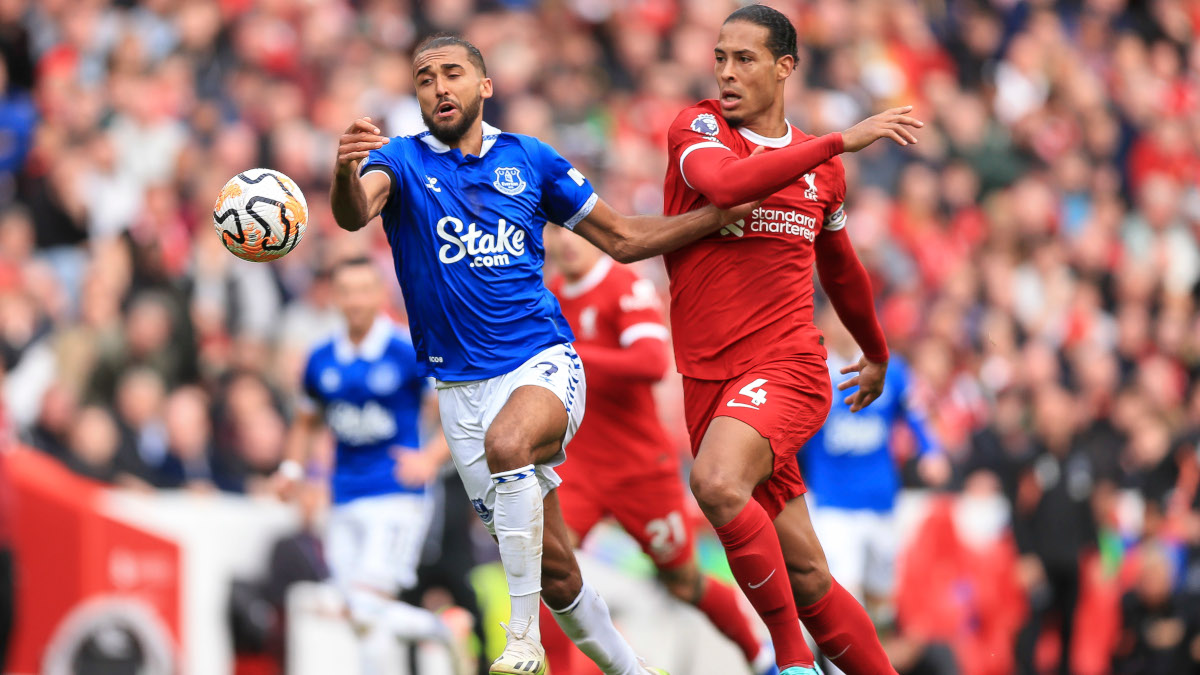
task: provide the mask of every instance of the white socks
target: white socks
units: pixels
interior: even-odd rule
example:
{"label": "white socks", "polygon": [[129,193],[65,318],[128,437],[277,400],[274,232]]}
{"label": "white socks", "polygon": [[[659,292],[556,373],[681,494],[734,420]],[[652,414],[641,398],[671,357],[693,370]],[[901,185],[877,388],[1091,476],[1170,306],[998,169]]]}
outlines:
{"label": "white socks", "polygon": [[415,641],[429,639],[444,639],[448,634],[448,629],[437,616],[428,610],[395,600],[390,599],[369,590],[350,590],[347,600],[351,617],[358,626],[371,632],[381,631],[389,635],[394,639]]}
{"label": "white socks", "polygon": [[[541,566],[544,521],[542,492],[533,464],[520,469],[492,474],[496,489],[495,530],[511,597],[511,631],[518,635],[525,634],[537,641],[541,640],[538,622],[541,586]],[[613,625],[607,606],[597,592],[585,582],[578,597],[567,609],[554,612],[555,618],[569,638],[608,675],[644,675],[645,671],[633,650]]]}
{"label": "white socks", "polygon": [[645,671],[633,650],[613,625],[607,605],[595,590],[584,581],[579,597],[564,610],[551,610],[564,633],[607,675],[644,675]]}
{"label": "white socks", "polygon": [[503,567],[506,574],[511,600],[511,630],[518,635],[527,634],[535,640],[540,641],[538,621],[540,600],[544,518],[542,493],[533,464],[519,469],[492,474],[496,492],[494,526]]}
{"label": "white socks", "polygon": [[360,665],[362,672],[386,675],[396,671],[399,641],[416,642],[427,640],[435,640],[443,644],[453,653],[452,637],[449,630],[436,615],[422,608],[389,599],[368,590],[351,590],[347,599],[352,619],[360,627],[359,644]]}

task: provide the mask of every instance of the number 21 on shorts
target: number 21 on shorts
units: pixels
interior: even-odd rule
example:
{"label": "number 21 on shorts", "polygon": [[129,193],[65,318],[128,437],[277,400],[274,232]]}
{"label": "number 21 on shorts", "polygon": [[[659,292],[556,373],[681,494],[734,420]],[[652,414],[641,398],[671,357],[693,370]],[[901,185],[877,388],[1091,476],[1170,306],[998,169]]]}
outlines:
{"label": "number 21 on shorts", "polygon": [[681,546],[686,543],[688,534],[682,514],[678,511],[672,511],[664,517],[652,520],[646,525],[645,532],[650,538],[650,547],[655,557],[660,558],[670,557]]}
{"label": "number 21 on shorts", "polygon": [[767,392],[761,387],[769,381],[763,378],[759,378],[751,382],[742,388],[739,392],[740,395],[745,396],[749,399],[749,403],[739,402],[736,397],[727,403],[727,407],[745,407],[757,410],[767,401]]}

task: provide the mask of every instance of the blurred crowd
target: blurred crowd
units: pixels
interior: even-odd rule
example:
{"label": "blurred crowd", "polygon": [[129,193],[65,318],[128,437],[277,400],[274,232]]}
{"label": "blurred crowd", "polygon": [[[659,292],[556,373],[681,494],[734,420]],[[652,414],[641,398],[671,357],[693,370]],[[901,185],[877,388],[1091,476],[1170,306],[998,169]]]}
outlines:
{"label": "blurred crowd", "polygon": [[[364,251],[390,265],[380,227],[352,237],[336,229],[325,199],[338,135],[356,117],[369,114],[396,135],[421,129],[407,55],[419,37],[435,31],[459,31],[481,48],[496,86],[484,117],[504,130],[537,135],[574,162],[620,211],[660,211],[667,125],[683,106],[713,95],[712,44],[734,2],[709,0],[0,0],[0,337],[5,423],[19,438],[98,480],[138,489],[182,487],[255,493],[278,465],[305,349],[336,326],[326,272],[334,259]],[[955,467],[954,490],[1003,498],[1010,514],[1014,580],[1028,602],[1011,638],[1023,663],[1048,620],[1073,612],[1091,588],[1115,588],[1117,612],[1103,666],[1125,673],[1188,672],[1200,659],[1200,356],[1200,3],[1195,0],[777,0],[801,32],[800,70],[787,85],[789,120],[813,135],[838,130],[891,105],[912,104],[927,123],[913,149],[881,143],[847,158],[849,231],[872,276],[888,342],[910,360],[921,399]],[[304,243],[278,263],[246,264],[224,251],[210,224],[213,199],[230,176],[257,165],[284,171],[304,189],[312,215]],[[670,427],[683,433],[677,385],[661,388]],[[654,260],[641,269],[662,285],[666,278]]]}

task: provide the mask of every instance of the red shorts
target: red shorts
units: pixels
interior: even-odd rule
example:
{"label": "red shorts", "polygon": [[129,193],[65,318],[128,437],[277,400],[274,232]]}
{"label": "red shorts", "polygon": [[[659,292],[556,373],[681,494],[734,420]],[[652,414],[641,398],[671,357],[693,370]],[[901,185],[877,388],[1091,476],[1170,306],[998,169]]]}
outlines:
{"label": "red shorts", "polygon": [[755,488],[754,497],[774,520],[788,501],[806,492],[796,457],[797,452],[823,425],[831,408],[832,388],[825,360],[816,354],[787,357],[756,366],[737,378],[721,381],[683,378],[685,414],[694,456],[698,450],[711,421],[717,417],[731,417],[747,424],[769,441],[774,455],[773,475]]}
{"label": "red shorts", "polygon": [[564,479],[557,491],[567,526],[582,540],[602,518],[611,515],[638,543],[659,569],[667,570],[677,568],[692,560],[694,548],[694,533],[688,516],[682,479],[679,475],[651,475],[635,476],[616,485],[605,485],[582,475],[572,475],[570,457],[566,463],[556,469]]}

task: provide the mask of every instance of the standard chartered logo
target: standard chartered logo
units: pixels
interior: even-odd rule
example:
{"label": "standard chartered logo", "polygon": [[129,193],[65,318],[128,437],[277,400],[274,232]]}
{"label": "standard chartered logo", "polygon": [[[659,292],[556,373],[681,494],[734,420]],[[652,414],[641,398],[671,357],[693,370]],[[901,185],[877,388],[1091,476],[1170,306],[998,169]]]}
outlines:
{"label": "standard chartered logo", "polygon": [[814,217],[793,210],[773,208],[759,207],[752,212],[749,227],[752,232],[776,233],[797,236],[801,236],[810,241],[815,240],[817,223]]}
{"label": "standard chartered logo", "polygon": [[351,445],[364,445],[388,440],[395,436],[397,428],[396,421],[390,412],[377,402],[371,400],[361,407],[343,401],[332,404],[327,411],[327,423],[337,437],[342,441]]}
{"label": "standard chartered logo", "polygon": [[452,264],[468,258],[470,267],[490,267],[505,266],[511,263],[513,257],[519,257],[525,253],[525,232],[517,227],[508,225],[505,219],[499,219],[497,233],[486,232],[473,222],[466,226],[460,219],[448,216],[439,220],[436,227],[437,235],[447,243],[439,247],[439,260],[446,264]]}
{"label": "standard chartered logo", "polygon": [[812,242],[816,236],[817,221],[814,217],[794,210],[764,207],[755,208],[748,218],[727,226],[720,231],[724,235],[732,234],[742,238],[747,231],[755,233],[782,234],[802,237]]}

